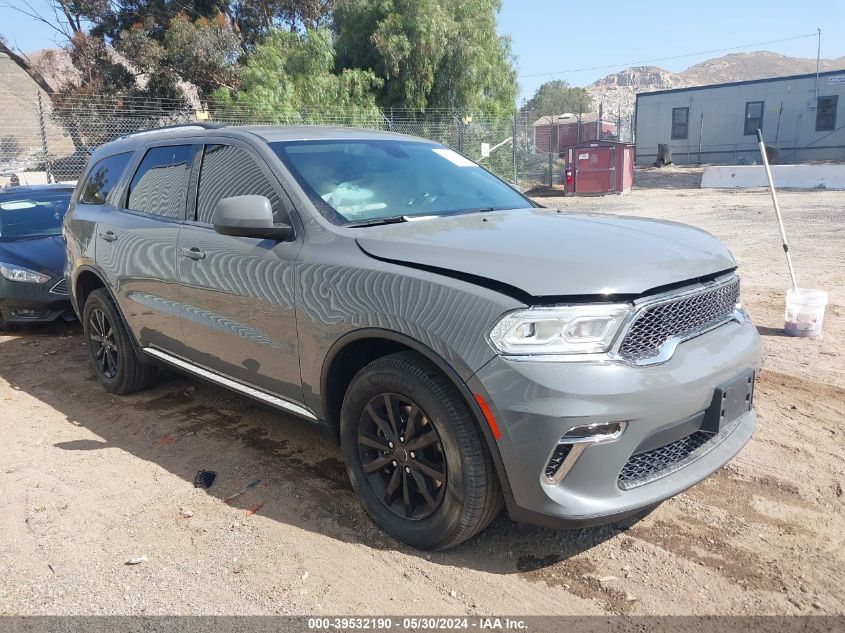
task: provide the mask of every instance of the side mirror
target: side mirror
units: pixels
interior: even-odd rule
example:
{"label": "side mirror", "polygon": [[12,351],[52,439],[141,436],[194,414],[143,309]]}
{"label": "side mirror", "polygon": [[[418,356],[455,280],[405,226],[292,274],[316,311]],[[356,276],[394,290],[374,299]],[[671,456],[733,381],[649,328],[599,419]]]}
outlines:
{"label": "side mirror", "polygon": [[290,240],[294,235],[294,230],[290,223],[274,223],[272,206],[268,198],[258,195],[243,195],[221,199],[217,204],[214,211],[212,221],[214,229],[217,233],[224,235],[270,239],[281,241]]}

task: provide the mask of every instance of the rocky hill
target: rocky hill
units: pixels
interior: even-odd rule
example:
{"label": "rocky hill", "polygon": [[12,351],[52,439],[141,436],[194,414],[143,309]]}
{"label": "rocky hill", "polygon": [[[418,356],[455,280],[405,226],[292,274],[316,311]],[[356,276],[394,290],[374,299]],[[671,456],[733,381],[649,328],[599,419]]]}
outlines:
{"label": "rocky hill", "polygon": [[[606,113],[614,118],[620,114],[624,120],[629,120],[634,108],[636,93],[718,83],[722,83],[815,72],[816,59],[797,58],[764,51],[731,54],[697,63],[678,74],[653,66],[634,67],[609,75],[585,87],[595,101],[596,109],[601,102]],[[845,69],[845,56],[835,59],[820,59],[820,71]]]}

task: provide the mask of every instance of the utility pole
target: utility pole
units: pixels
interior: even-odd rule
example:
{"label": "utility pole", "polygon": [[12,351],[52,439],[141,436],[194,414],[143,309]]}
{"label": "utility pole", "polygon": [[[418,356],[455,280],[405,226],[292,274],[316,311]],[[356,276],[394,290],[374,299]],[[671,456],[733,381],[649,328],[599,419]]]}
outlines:
{"label": "utility pole", "polygon": [[820,58],[821,29],[817,28],[818,35],[817,54],[816,72],[815,83],[815,98],[818,103],[818,82],[819,78]]}

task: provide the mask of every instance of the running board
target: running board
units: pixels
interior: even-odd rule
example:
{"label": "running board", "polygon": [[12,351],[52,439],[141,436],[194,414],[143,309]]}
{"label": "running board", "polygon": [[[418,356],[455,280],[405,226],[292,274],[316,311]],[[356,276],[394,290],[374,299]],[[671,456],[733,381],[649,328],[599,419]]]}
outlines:
{"label": "running board", "polygon": [[298,415],[314,421],[319,420],[311,411],[301,405],[243,384],[155,348],[146,347],[141,350],[146,354],[192,374],[275,407]]}

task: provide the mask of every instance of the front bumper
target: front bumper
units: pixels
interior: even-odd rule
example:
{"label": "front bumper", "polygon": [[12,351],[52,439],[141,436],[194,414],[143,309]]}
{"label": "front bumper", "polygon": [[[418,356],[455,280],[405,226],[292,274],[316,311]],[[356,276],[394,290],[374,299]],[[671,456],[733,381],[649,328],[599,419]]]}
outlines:
{"label": "front bumper", "polygon": [[[658,365],[635,367],[609,361],[556,362],[494,358],[473,376],[469,386],[487,400],[502,435],[497,443],[511,490],[506,496],[511,517],[524,522],[564,526],[597,524],[613,521],[655,505],[703,479],[734,457],[751,437],[756,422],[753,410],[743,415],[676,468],[659,471],[660,476],[626,489],[620,488],[619,474],[632,455],[673,443],[697,431],[718,385],[727,383],[749,369],[759,370],[762,346],[755,327],[750,323],[732,321],[679,345],[670,361]],[[626,421],[625,431],[614,440],[585,446],[560,482],[550,482],[545,473],[552,451],[562,436],[575,427]]]}
{"label": "front bumper", "polygon": [[75,318],[68,294],[60,292],[61,286],[57,287],[64,277],[57,276],[44,284],[31,284],[15,282],[0,278],[0,322],[15,323],[51,322],[59,319],[72,320]]}

